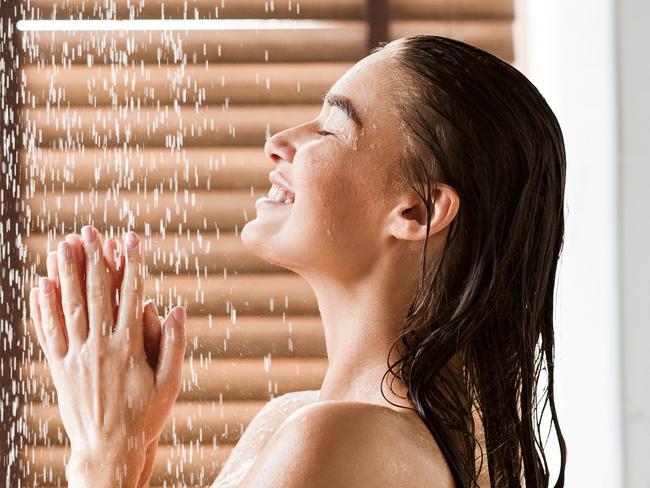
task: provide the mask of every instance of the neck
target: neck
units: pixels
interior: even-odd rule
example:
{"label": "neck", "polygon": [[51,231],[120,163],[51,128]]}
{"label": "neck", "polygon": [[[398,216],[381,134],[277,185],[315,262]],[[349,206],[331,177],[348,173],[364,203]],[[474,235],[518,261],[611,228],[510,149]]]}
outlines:
{"label": "neck", "polygon": [[[393,273],[383,268],[357,281],[319,277],[308,279],[315,293],[323,322],[329,365],[320,392],[319,400],[356,401],[379,404],[397,409],[382,396],[382,391],[391,402],[403,406],[411,406],[407,399],[401,398],[406,396],[406,388],[397,377],[392,382],[393,394],[390,387],[392,373],[382,379],[388,368],[389,350],[404,326],[406,313],[414,292],[415,280],[409,284],[402,277],[409,273]],[[396,346],[391,353],[391,364],[399,357]]]}

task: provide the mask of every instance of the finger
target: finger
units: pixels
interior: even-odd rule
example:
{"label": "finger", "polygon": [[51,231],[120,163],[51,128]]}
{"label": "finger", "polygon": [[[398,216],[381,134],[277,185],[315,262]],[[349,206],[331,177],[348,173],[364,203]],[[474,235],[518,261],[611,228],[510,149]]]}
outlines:
{"label": "finger", "polygon": [[85,262],[85,255],[83,247],[83,242],[81,238],[78,234],[68,234],[65,239],[71,247],[77,267],[77,270],[81,285],[81,289],[84,290],[86,289],[85,278],[86,267]]}
{"label": "finger", "polygon": [[126,334],[130,349],[134,354],[143,351],[143,327],[142,323],[144,291],[144,263],[140,241],[135,232],[129,231],[125,237],[125,243],[126,257],[124,269],[124,276],[121,286],[120,300],[117,329],[122,331]]}
{"label": "finger", "polygon": [[147,360],[154,371],[156,370],[159,358],[159,353],[161,334],[161,324],[156,305],[154,301],[149,301],[145,306],[143,319],[144,347]]}
{"label": "finger", "polygon": [[121,283],[124,269],[123,262],[124,258],[123,254],[119,252],[117,243],[114,238],[109,238],[104,245],[104,255],[115,284]]}
{"label": "finger", "polygon": [[88,328],[85,292],[79,275],[77,258],[73,247],[67,239],[60,242],[57,249],[59,278],[61,287],[61,302],[67,330],[69,347],[74,348],[78,348],[87,340],[88,334]]}
{"label": "finger", "polygon": [[89,336],[96,334],[100,337],[108,336],[113,330],[113,312],[111,304],[111,296],[109,271],[104,259],[100,235],[93,226],[87,225],[81,229],[86,261],[86,295],[88,315],[88,324]]}
{"label": "finger", "polygon": [[39,300],[39,287],[35,287],[31,289],[29,298],[30,302],[30,317],[37,336],[38,341],[45,356],[49,362],[49,353],[47,349],[47,343],[42,328]]}
{"label": "finger", "polygon": [[39,283],[39,303],[43,330],[43,334],[49,353],[48,360],[61,360],[66,355],[68,347],[65,338],[63,330],[64,325],[60,322],[58,310],[58,301],[53,282],[47,278],[41,277]]}
{"label": "finger", "polygon": [[173,402],[176,398],[180,389],[182,374],[182,367],[186,346],[186,332],[185,328],[186,320],[186,312],[184,307],[180,306],[174,308],[167,317],[164,323],[161,340],[161,347],[158,371],[156,374],[156,382],[165,400]]}
{"label": "finger", "polygon": [[57,251],[50,251],[47,256],[46,260],[47,276],[50,280],[53,280],[56,285],[59,285],[58,277],[57,256]]}
{"label": "finger", "polygon": [[67,345],[68,341],[67,324],[66,325],[61,304],[60,282],[58,270],[57,257],[57,251],[52,251],[47,254],[46,263],[48,278],[54,283],[55,291],[59,305],[57,309],[60,315],[59,318],[61,323],[65,325],[63,330]]}
{"label": "finger", "polygon": [[110,285],[111,305],[113,313],[113,323],[117,324],[117,318],[119,298],[119,287],[121,283],[121,277],[118,268],[118,263],[117,246],[115,240],[109,237],[104,244],[103,252],[107,267],[109,271],[110,281]]}

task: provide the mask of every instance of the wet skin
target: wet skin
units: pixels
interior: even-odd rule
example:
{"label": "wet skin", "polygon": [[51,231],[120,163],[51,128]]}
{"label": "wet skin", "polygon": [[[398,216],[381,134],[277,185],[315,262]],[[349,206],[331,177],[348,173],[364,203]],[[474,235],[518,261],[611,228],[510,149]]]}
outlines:
{"label": "wet skin", "polygon": [[[257,207],[257,216],[242,229],[241,242],[262,258],[300,274],[314,289],[324,327],[329,365],[317,402],[298,409],[283,422],[265,446],[239,487],[255,487],[265,479],[268,486],[453,486],[449,469],[425,424],[415,412],[401,407],[412,407],[406,398],[405,385],[395,379],[392,393],[387,381],[380,390],[390,348],[404,325],[404,318],[416,290],[421,253],[426,235],[426,207],[417,194],[398,177],[405,163],[402,147],[407,141],[393,102],[404,82],[390,59],[392,45],[359,61],[332,86],[328,94],[348,98],[358,115],[356,120],[338,106],[325,102],[316,118],[273,135],[265,144],[265,152],[295,197],[293,204]],[[448,185],[438,184],[429,231],[428,255],[434,261],[441,251],[451,222],[456,217],[460,202],[457,193]],[[397,360],[394,349],[391,361]]]}
{"label": "wet skin", "polygon": [[[274,135],[265,145],[266,153],[295,195],[295,203],[271,207],[259,205],[256,218],[246,224],[241,233],[242,243],[262,258],[296,272],[305,278],[315,291],[325,330],[329,367],[317,399],[299,407],[273,426],[273,435],[256,447],[255,462],[243,477],[229,487],[389,487],[453,487],[450,472],[438,447],[418,415],[408,408],[404,385],[397,380],[392,383],[381,390],[389,349],[403,326],[405,314],[416,288],[420,255],[426,234],[425,208],[418,195],[396,177],[403,164],[401,146],[406,140],[391,103],[400,80],[389,60],[390,47],[361,60],[333,85],[329,93],[349,98],[358,113],[362,127],[338,107],[325,102],[317,118]],[[125,332],[106,337],[94,333],[93,354],[79,355],[81,340],[70,334],[73,361],[85,361],[89,370],[105,367],[95,359],[100,350],[111,352],[102,356],[111,369],[124,368],[103,385],[125,405],[131,380],[147,398],[157,398],[157,371],[149,362],[144,346],[145,328],[136,291],[131,291],[133,304],[126,305],[118,330],[131,330],[128,356],[110,345],[127,341]],[[37,291],[31,305],[41,315],[34,319],[41,343],[55,353],[45,352],[65,403],[66,389],[73,381],[87,386],[88,405],[102,401],[93,397],[92,382],[65,368],[66,337],[46,332],[64,328],[55,310],[56,296]],[[126,457],[126,440],[115,435],[105,448],[110,462],[128,467],[129,483],[136,483],[145,469],[145,448],[152,443],[172,405],[157,403],[158,411],[138,410],[128,427],[131,437],[146,430],[145,441],[138,445],[141,453]],[[441,250],[449,225],[458,212],[459,198],[452,188],[439,184],[430,225],[428,255],[435,258]],[[85,446],[88,453],[99,451],[88,439],[103,438],[99,429],[86,433],[77,419],[89,414],[78,411],[63,425],[81,433],[72,445]],[[114,315],[110,299],[86,286],[86,293],[61,294],[64,309],[73,296],[94,297],[105,323]],[[161,352],[171,348],[178,372],[182,361],[180,344],[169,345],[160,341]],[[86,276],[104,273],[104,287],[111,288],[110,273],[86,265]],[[79,455],[72,464],[79,480],[83,463],[94,459]],[[176,383],[170,380],[163,398],[175,398]],[[94,486],[102,486],[103,471],[90,474]],[[101,321],[91,319],[87,329],[101,330]],[[164,325],[184,330],[170,315]],[[125,366],[132,357],[137,365],[135,372]],[[120,413],[118,406],[113,412],[118,426]],[[142,257],[134,254],[132,264]]]}
{"label": "wet skin", "polygon": [[[154,307],[143,307],[143,255],[138,235],[132,232],[126,234],[124,256],[118,268],[114,253],[115,243],[102,244],[99,232],[90,225],[82,229],[83,240],[74,235],[68,236],[48,258],[48,277],[42,277],[30,294],[30,312],[39,342],[47,360],[57,392],[59,411],[71,444],[71,455],[67,467],[68,486],[145,486],[149,479],[158,438],[180,388],[182,362],[186,345],[185,332],[185,311],[183,307],[175,307],[161,324]],[[118,304],[115,300],[115,289],[120,289]],[[122,470],[122,475],[116,479],[115,468]]]}

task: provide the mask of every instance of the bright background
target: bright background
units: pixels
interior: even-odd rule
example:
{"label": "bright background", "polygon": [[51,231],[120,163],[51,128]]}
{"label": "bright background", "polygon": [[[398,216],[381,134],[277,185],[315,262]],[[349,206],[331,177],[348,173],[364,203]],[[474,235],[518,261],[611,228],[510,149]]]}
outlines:
{"label": "bright background", "polygon": [[557,296],[557,391],[559,416],[569,447],[566,487],[650,487],[650,465],[648,461],[650,434],[650,309],[650,261],[647,256],[650,245],[650,165],[650,55],[650,2],[639,0],[518,0],[519,46],[523,70],[540,90],[556,114],[563,129],[567,149],[566,230],[564,249],[559,269]]}

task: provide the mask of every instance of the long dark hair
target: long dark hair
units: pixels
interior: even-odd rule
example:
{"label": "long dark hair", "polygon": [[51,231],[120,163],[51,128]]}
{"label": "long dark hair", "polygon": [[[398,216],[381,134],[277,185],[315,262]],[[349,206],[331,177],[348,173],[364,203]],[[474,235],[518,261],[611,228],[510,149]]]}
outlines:
{"label": "long dark hair", "polygon": [[[440,446],[458,487],[478,486],[485,458],[491,487],[549,487],[550,475],[544,447],[549,433],[541,432],[548,419],[561,453],[559,475],[555,487],[563,487],[567,448],[559,426],[554,399],[554,350],[553,309],[556,268],[563,242],[564,227],[565,149],[560,125],[542,95],[525,76],[509,64],[474,46],[444,37],[420,35],[389,42],[395,49],[391,57],[403,87],[397,102],[407,138],[400,172],[427,206],[427,235],[437,182],[448,184],[459,194],[460,205],[456,218],[452,221],[442,254],[433,264],[426,261],[427,238],[423,246],[419,287],[407,314],[405,327],[391,349],[398,347],[399,357],[387,370],[406,384],[408,398]],[[389,46],[383,42],[373,52]]]}

